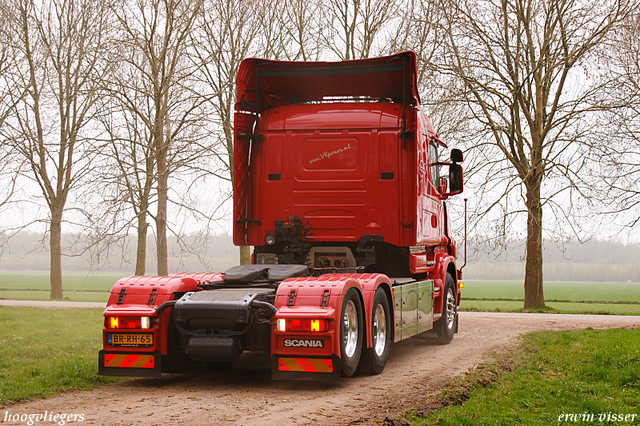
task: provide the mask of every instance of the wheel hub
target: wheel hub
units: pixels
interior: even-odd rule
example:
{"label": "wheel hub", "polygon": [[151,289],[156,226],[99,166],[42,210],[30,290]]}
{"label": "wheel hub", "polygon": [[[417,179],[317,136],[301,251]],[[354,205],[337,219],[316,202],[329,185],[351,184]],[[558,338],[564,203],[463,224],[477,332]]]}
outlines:
{"label": "wheel hub", "polygon": [[377,356],[382,356],[384,352],[386,344],[386,334],[387,330],[386,317],[384,309],[382,305],[378,304],[375,311],[373,321],[373,328],[374,350]]}
{"label": "wheel hub", "polygon": [[349,300],[345,307],[343,319],[343,324],[345,328],[344,341],[344,355],[349,358],[355,355],[358,342],[358,324],[357,311],[353,301]]}
{"label": "wheel hub", "polygon": [[446,312],[447,328],[450,329],[454,326],[455,319],[456,299],[452,289],[450,287],[447,293],[446,306]]}

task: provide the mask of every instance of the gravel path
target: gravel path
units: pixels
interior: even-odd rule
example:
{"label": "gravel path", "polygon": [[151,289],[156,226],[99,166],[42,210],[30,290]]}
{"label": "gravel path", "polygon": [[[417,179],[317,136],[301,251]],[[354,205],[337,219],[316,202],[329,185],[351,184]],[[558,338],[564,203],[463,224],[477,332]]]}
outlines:
{"label": "gravel path", "polygon": [[373,425],[411,408],[416,401],[424,401],[436,393],[452,377],[460,374],[476,365],[491,351],[507,348],[524,332],[543,329],[556,330],[595,328],[634,328],[640,326],[640,316],[616,316],[466,312],[460,312],[460,331],[449,346],[428,345],[422,339],[410,339],[393,345],[386,370],[379,376],[357,376],[327,383],[315,382],[271,382],[268,356],[256,353],[247,353],[228,370],[200,375],[182,375],[166,376],[161,379],[137,379],[87,392],[70,392],[57,397],[15,404],[0,409],[0,421],[3,425],[27,423],[2,422],[6,414],[55,413],[82,414],[83,422],[67,423],[82,425],[272,425],[280,426],[309,424],[322,426],[352,424]]}

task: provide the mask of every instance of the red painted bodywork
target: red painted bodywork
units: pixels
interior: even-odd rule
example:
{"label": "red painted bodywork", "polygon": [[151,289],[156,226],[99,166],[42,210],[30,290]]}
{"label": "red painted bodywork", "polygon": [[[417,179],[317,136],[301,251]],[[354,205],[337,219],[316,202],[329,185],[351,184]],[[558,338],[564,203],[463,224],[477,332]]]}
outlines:
{"label": "red painted bodywork", "polygon": [[[280,332],[274,331],[274,337],[271,342],[272,354],[293,356],[298,355],[328,356],[333,355],[340,357],[339,325],[343,296],[349,289],[353,288],[357,289],[362,298],[363,305],[371,309],[375,292],[381,285],[391,297],[392,293],[388,277],[382,274],[331,274],[318,277],[289,279],[282,282],[278,288],[275,302],[275,306],[278,310],[274,317],[274,321],[280,318],[287,319],[301,319],[308,318],[328,320],[329,327],[325,333],[302,333]],[[327,343],[323,349],[295,348],[283,348],[282,343],[282,338],[311,338],[324,338]],[[371,316],[369,312],[366,316],[366,326],[369,330],[371,326]],[[371,336],[367,333],[366,347],[371,347]],[[328,289],[328,296],[324,307],[322,307],[323,296]],[[296,293],[291,305],[288,304],[292,290]]]}
{"label": "red painted bodywork", "polygon": [[[136,276],[123,278],[117,281],[112,288],[104,313],[105,318],[115,316],[147,316],[157,320],[155,309],[167,301],[173,300],[178,296],[190,291],[200,291],[198,283],[222,280],[223,275],[219,273],[181,273],[163,277],[157,276]],[[107,339],[107,334],[117,332],[121,333],[132,332],[138,333],[149,332],[154,335],[154,345],[147,347],[135,348],[134,352],[159,352],[163,355],[167,355],[167,321],[154,320],[149,330],[141,330],[109,329],[106,323],[103,329],[103,349],[118,352],[132,352],[132,348],[120,346],[109,346]],[[165,318],[169,318],[170,308],[164,312]],[[124,289],[124,294],[119,304],[120,294]],[[150,300],[153,293],[153,301]]]}
{"label": "red painted bodywork", "polygon": [[[275,231],[276,223],[294,217],[308,223],[311,233],[305,236],[304,244],[323,248],[349,245],[354,250],[362,236],[382,237],[382,242],[408,255],[408,274],[423,280],[433,280],[433,312],[435,321],[441,316],[444,280],[448,272],[455,278],[458,305],[460,300],[459,273],[455,266],[456,250],[443,201],[448,197],[435,171],[439,148],[446,147],[421,109],[416,80],[416,57],[412,51],[391,56],[342,62],[284,62],[249,58],[242,62],[237,76],[237,101],[234,122],[233,238],[236,245],[265,246],[265,237]],[[331,274],[318,277],[286,279],[278,285],[274,305],[277,309],[271,322],[275,324],[278,319],[324,319],[329,327],[324,332],[279,332],[272,324],[270,341],[272,361],[279,356],[295,359],[301,366],[314,357],[339,375],[340,341],[341,310],[344,294],[355,287],[361,299],[365,322],[366,347],[372,347],[371,327],[373,298],[378,287],[385,290],[394,317],[394,289],[388,276],[380,273],[363,274]],[[155,308],[190,291],[201,291],[200,283],[223,280],[223,274],[178,274],[167,277],[133,277],[122,279],[113,287],[104,316],[154,316]],[[167,308],[160,319],[156,316],[150,331],[154,334],[154,346],[132,350],[108,346],[106,335],[114,330],[104,329],[104,348],[110,352],[167,354]],[[284,347],[285,339],[322,339],[324,347]],[[155,289],[154,301],[149,298]],[[124,298],[118,302],[124,288]]]}
{"label": "red painted bodywork", "polygon": [[[274,221],[296,216],[309,223],[313,233],[308,238],[313,241],[356,241],[364,234],[382,235],[385,242],[398,246],[446,244],[441,198],[431,180],[428,156],[430,140],[434,147],[443,146],[425,114],[420,110],[415,81],[415,55],[409,51],[395,56],[337,63],[325,62],[281,62],[252,59],[243,60],[238,76],[238,103],[236,107],[234,162],[234,242],[239,245],[263,245],[265,236],[274,230]],[[312,103],[328,95],[382,98],[382,102],[356,102]],[[298,76],[272,76],[268,72],[282,69],[306,71]],[[257,142],[249,140],[256,106],[259,117]],[[363,74],[357,76],[341,75],[338,71],[341,67],[358,68]],[[397,66],[397,71],[367,74],[367,70],[382,66]],[[314,70],[336,69],[336,75],[309,77]],[[405,96],[409,106],[404,110],[401,104],[403,80],[407,88]],[[259,75],[260,96],[256,98],[256,75]],[[292,104],[292,99],[305,99],[306,104]],[[407,135],[402,142],[403,117]]]}

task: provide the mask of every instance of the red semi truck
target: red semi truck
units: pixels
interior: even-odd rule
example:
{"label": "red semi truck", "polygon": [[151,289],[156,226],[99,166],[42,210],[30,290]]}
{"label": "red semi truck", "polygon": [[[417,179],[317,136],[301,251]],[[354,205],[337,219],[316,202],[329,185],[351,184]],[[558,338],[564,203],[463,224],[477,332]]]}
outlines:
{"label": "red semi truck", "polygon": [[99,374],[123,376],[158,376],[165,372],[183,372],[211,363],[233,363],[245,350],[270,352],[273,378],[322,380],[350,376],[357,370],[373,375],[383,372],[392,343],[420,334],[447,344],[457,330],[461,272],[456,267],[457,245],[452,237],[445,199],[463,191],[462,151],[451,149],[451,161],[440,161],[439,152],[446,148],[420,106],[416,77],[416,57],[412,51],[391,56],[339,62],[287,62],[248,58],[241,63],[237,78],[237,100],[234,123],[234,244],[253,246],[252,264],[235,266],[223,273],[184,273],[161,277],[132,277],[120,279],[113,287],[104,313],[103,344],[99,357]]}

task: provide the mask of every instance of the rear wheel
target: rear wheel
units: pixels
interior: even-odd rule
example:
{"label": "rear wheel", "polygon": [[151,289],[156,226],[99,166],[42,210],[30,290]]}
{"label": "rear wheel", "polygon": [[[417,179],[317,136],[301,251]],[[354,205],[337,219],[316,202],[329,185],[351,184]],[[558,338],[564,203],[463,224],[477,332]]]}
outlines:
{"label": "rear wheel", "polygon": [[442,315],[436,324],[435,329],[439,343],[448,344],[453,338],[455,332],[457,319],[456,289],[454,280],[450,273],[447,273],[446,276],[443,297]]}
{"label": "rear wheel", "polygon": [[362,308],[357,290],[351,287],[344,295],[341,313],[340,330],[341,360],[341,365],[342,371],[345,376],[351,376],[356,371],[362,352],[362,342],[364,333]]}
{"label": "rear wheel", "polygon": [[391,345],[393,338],[392,318],[387,296],[383,288],[378,288],[374,296],[372,311],[371,327],[370,331],[372,339],[372,347],[364,349],[360,363],[359,370],[367,374],[375,375],[381,373],[385,368]]}

